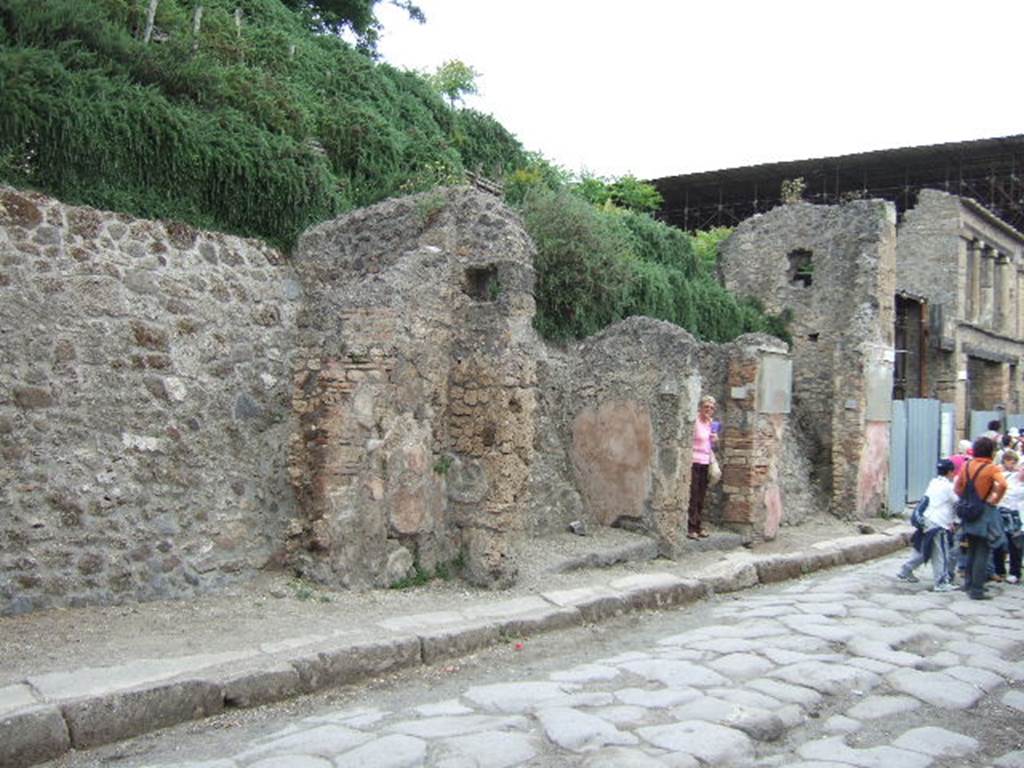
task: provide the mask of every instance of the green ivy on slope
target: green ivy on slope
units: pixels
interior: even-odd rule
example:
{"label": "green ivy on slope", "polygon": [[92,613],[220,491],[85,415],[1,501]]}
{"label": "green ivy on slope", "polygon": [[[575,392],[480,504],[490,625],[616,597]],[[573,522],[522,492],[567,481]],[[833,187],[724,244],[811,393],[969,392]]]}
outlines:
{"label": "green ivy on slope", "polygon": [[[177,219],[288,245],[310,224],[393,195],[429,187],[473,169],[497,176],[525,162],[519,142],[489,115],[450,109],[419,75],[374,62],[335,36],[311,34],[302,17],[276,0],[205,0],[199,38],[193,38],[193,0],[160,0],[153,42],[141,42],[144,4],[131,0],[5,0],[0,4],[0,180],[35,187],[68,201],[121,210],[141,216]],[[242,24],[236,24],[234,9],[242,9]]]}
{"label": "green ivy on slope", "polygon": [[717,281],[714,270],[718,244],[731,230],[721,229],[694,237],[656,221],[646,214],[593,204],[567,189],[553,191],[538,187],[526,195],[522,208],[525,225],[537,247],[536,328],[546,338],[553,340],[579,339],[596,332],[616,321],[636,314],[665,320],[685,328],[701,340],[725,342],[750,331],[768,333],[789,341],[786,317],[767,316],[755,302],[733,296]]}

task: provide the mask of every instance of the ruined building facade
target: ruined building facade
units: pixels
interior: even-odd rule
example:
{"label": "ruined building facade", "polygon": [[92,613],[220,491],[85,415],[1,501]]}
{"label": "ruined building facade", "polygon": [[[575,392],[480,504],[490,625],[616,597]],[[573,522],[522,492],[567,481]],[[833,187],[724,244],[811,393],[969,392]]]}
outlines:
{"label": "ruined building facade", "polygon": [[721,247],[720,269],[726,287],[737,294],[758,297],[768,312],[792,315],[793,408],[798,438],[806,447],[816,469],[815,482],[825,489],[834,514],[864,516],[880,512],[886,499],[894,329],[894,307],[896,264],[896,219],[894,207],[882,201],[859,201],[840,206],[818,206],[807,203],[786,205],[744,221]]}
{"label": "ruined building facade", "polygon": [[721,402],[723,482],[712,492],[711,519],[751,540],[775,537],[780,525],[805,519],[817,508],[790,415],[791,358],[783,342],[751,335],[723,345],[702,344],[677,326],[634,317],[568,349],[548,347],[533,334],[533,246],[514,213],[493,197],[461,187],[389,201],[310,229],[290,257],[256,241],[67,205],[37,194],[0,187],[0,510],[0,614],[52,607],[188,596],[246,578],[263,567],[283,568],[333,586],[384,586],[445,564],[480,586],[501,587],[517,579],[522,549],[540,537],[560,536],[569,522],[625,527],[652,538],[664,556],[684,557],[692,433],[699,395],[709,391]]}
{"label": "ruined building facade", "polygon": [[955,404],[958,435],[970,439],[968,418],[969,410],[989,410],[1002,405],[1008,413],[1020,413],[1024,405],[1020,368],[1024,353],[1024,235],[971,200],[933,190],[923,190],[915,208],[908,211],[899,228],[897,251],[897,397],[928,397]]}
{"label": "ruined building facade", "polygon": [[743,222],[723,245],[720,267],[725,286],[738,294],[758,297],[771,313],[792,313],[794,418],[816,466],[815,479],[828,489],[833,513],[860,516],[880,511],[885,505],[892,399],[929,398],[955,405],[955,436],[970,438],[969,411],[1002,408],[1016,414],[1024,407],[1020,368],[1024,349],[1024,236],[972,200],[925,188],[898,224],[894,206],[882,201],[855,201],[835,206],[818,206],[803,202],[780,206]]}

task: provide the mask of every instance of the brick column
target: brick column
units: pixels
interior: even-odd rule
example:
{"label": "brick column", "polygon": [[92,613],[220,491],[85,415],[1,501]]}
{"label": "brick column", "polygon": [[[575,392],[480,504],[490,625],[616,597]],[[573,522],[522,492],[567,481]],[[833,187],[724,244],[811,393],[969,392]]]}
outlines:
{"label": "brick column", "polygon": [[778,465],[782,451],[782,437],[787,415],[783,413],[766,413],[761,411],[778,410],[758,401],[759,377],[765,352],[756,348],[745,347],[729,362],[727,385],[730,396],[723,413],[724,425],[720,461],[723,465],[723,503],[721,521],[752,540],[769,540],[775,538],[783,513],[781,492],[778,480]]}

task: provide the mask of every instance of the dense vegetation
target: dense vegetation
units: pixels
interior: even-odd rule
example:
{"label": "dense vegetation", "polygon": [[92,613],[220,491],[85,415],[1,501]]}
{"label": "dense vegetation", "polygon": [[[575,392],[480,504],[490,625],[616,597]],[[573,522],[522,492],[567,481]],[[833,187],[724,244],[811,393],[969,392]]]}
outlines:
{"label": "dense vegetation", "polygon": [[[654,221],[648,213],[661,203],[654,189],[634,179],[573,179],[538,155],[525,152],[519,141],[491,116],[454,106],[459,92],[473,92],[471,67],[454,86],[374,60],[375,0],[159,0],[151,31],[143,0],[0,0],[0,180],[45,191],[63,200],[264,238],[287,248],[308,225],[391,196],[459,182],[469,170],[504,181],[508,202],[519,206],[538,248],[538,330],[551,339],[579,338],[633,313],[670,320],[709,340],[727,340],[752,329],[784,335],[783,324],[725,292],[714,276],[715,247],[723,232],[693,237]],[[357,35],[353,46],[333,33],[346,28]],[[408,2],[396,2],[415,16],[420,10]]]}
{"label": "dense vegetation", "polygon": [[1,0],[0,11],[0,178],[41,188],[64,199],[153,217],[176,218],[287,244],[309,224],[401,192],[418,190],[460,177],[464,168],[499,175],[523,162],[520,143],[491,117],[468,110],[452,110],[421,76],[377,63],[336,36],[310,32],[307,17],[276,0],[204,0],[199,35],[193,35],[193,0],[160,0],[152,42],[141,40],[145,3],[133,0]]}

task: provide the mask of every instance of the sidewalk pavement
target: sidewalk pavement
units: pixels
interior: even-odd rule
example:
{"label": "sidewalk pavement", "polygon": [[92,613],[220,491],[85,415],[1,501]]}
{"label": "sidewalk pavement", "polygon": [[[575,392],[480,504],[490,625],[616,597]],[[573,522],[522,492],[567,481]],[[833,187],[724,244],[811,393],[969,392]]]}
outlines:
{"label": "sidewalk pavement", "polygon": [[[824,540],[799,551],[767,555],[740,549],[696,570],[667,562],[663,571],[628,575],[590,570],[580,573],[575,586],[506,599],[492,593],[481,593],[449,610],[348,620],[335,632],[293,636],[271,642],[229,645],[214,653],[193,653],[174,636],[154,655],[152,637],[144,652],[117,665],[46,671],[0,682],[0,767],[19,768],[59,757],[70,749],[86,749],[188,721],[213,716],[233,707],[252,707],[340,685],[355,683],[384,673],[459,657],[507,640],[604,620],[630,612],[654,610],[689,604],[706,597],[795,578],[824,568],[859,563],[895,552],[907,544],[911,528],[901,523],[879,533]],[[74,613],[68,612],[69,638],[74,636]],[[231,627],[216,628],[230,635]]]}

